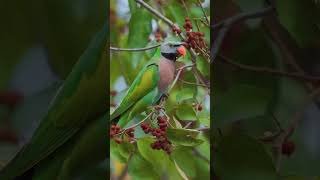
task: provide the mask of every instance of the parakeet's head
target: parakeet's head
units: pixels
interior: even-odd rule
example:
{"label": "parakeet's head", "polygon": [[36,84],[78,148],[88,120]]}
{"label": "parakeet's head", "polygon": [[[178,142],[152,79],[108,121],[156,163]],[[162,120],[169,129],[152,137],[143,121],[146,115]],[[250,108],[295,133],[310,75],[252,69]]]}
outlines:
{"label": "parakeet's head", "polygon": [[185,43],[183,42],[166,42],[161,45],[161,55],[166,58],[170,60],[175,61],[181,56],[185,56],[186,54],[186,48],[184,46]]}

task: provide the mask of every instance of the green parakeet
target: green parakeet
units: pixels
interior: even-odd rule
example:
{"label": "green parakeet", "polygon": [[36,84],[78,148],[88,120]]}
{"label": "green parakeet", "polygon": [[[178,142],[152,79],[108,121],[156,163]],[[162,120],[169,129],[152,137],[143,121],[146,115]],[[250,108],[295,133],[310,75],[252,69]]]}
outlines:
{"label": "green parakeet", "polygon": [[111,115],[110,121],[117,122],[119,126],[123,127],[137,115],[145,111],[150,106],[158,102],[161,96],[166,93],[167,89],[174,79],[176,69],[175,64],[176,60],[181,56],[186,56],[186,50],[182,42],[167,42],[162,44],[155,54],[146,66],[140,71],[135,79],[127,91],[124,97],[118,107],[114,111]]}
{"label": "green parakeet", "polygon": [[[107,112],[107,74],[107,39],[109,35],[106,22],[101,31],[97,33],[86,50],[81,56],[55,97],[51,103],[47,114],[41,122],[29,142],[23,146],[21,150],[16,154],[12,160],[7,163],[5,167],[0,170],[0,180],[10,180],[22,175],[30,170],[37,165],[47,160],[49,161],[56,157],[52,155],[69,144],[68,143],[73,142],[84,129],[97,119]],[[63,165],[70,168],[70,161],[68,165]],[[70,151],[77,151],[72,148]],[[71,162],[76,162],[72,158]],[[101,138],[99,137],[90,137],[93,138]],[[107,129],[107,125],[103,128]],[[81,152],[76,153],[81,155]]]}

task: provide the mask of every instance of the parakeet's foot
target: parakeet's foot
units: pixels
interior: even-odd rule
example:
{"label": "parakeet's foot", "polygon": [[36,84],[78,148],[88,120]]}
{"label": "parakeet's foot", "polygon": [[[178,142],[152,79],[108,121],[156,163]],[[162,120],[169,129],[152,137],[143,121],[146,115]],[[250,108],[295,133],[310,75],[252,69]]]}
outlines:
{"label": "parakeet's foot", "polygon": [[161,105],[154,105],[153,108],[154,112],[155,111],[165,110],[165,108]]}
{"label": "parakeet's foot", "polygon": [[163,95],[162,93],[161,99],[163,100],[167,100],[169,98],[169,94],[168,93],[164,93]]}

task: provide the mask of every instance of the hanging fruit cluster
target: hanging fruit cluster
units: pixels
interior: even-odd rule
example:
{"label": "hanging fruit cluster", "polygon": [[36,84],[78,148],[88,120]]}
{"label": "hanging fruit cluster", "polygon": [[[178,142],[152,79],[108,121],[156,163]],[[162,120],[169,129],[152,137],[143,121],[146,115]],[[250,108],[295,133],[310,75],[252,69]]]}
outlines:
{"label": "hanging fruit cluster", "polygon": [[[199,32],[193,31],[193,26],[191,21],[189,17],[186,17],[185,20],[185,22],[183,26],[186,31],[186,36],[187,36],[185,41],[188,45],[188,48],[192,48],[195,49],[195,50],[198,54],[202,48],[206,48],[206,44],[204,40],[204,35],[206,35],[202,32]],[[172,29],[173,32],[177,34],[179,34],[183,31],[176,26],[173,26]]]}
{"label": "hanging fruit cluster", "polygon": [[110,138],[114,140],[116,143],[120,144],[127,139],[128,141],[128,142],[132,143],[135,142],[134,133],[134,128],[130,128],[125,130],[121,130],[121,127],[118,125],[113,125],[115,124],[111,125],[110,134]]}
{"label": "hanging fruit cluster", "polygon": [[151,127],[151,125],[147,123],[141,123],[141,127],[142,129],[146,134],[151,133],[156,139],[157,140],[150,145],[152,149],[160,150],[161,149],[167,153],[167,154],[171,154],[172,150],[172,146],[170,141],[168,140],[167,135],[167,129],[168,125],[167,122],[167,118],[163,116],[159,116],[157,119],[158,127],[160,128],[155,128]]}

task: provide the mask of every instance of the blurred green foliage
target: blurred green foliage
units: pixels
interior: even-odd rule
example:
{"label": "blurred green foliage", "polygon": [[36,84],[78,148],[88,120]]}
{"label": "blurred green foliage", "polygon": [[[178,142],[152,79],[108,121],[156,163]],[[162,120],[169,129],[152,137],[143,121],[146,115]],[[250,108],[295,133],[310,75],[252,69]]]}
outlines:
{"label": "blurred green foliage", "polygon": [[[283,177],[303,179],[308,179],[319,175],[318,166],[320,158],[319,141],[315,140],[319,135],[316,130],[309,128],[319,125],[316,120],[311,122],[310,118],[318,119],[319,106],[311,102],[305,106],[301,107],[310,93],[305,82],[300,80],[236,68],[220,61],[215,64],[213,69],[214,95],[213,107],[214,123],[214,151],[215,155],[212,162],[217,178],[234,180],[243,179],[283,179]],[[220,53],[230,58],[235,62],[255,67],[266,67],[279,70],[296,72],[290,63],[290,58],[308,74],[317,75],[320,71],[316,68],[319,64],[320,34],[319,24],[320,16],[320,2],[311,0],[303,1],[275,0],[276,15],[241,22],[235,25],[226,36]],[[264,143],[257,139],[268,134],[277,132],[279,128],[276,122],[278,121],[283,129],[288,128],[299,112],[306,113],[305,109],[317,109],[311,114],[302,116],[293,134],[289,139],[295,143],[296,149],[290,157],[282,155],[280,163],[276,161],[271,143]],[[217,0],[214,5],[214,12],[215,24],[240,13],[256,11],[268,5],[262,0],[257,1],[241,0],[229,1]],[[213,34],[217,34],[218,30],[214,29]],[[275,170],[279,164],[279,171]],[[314,88],[319,87],[314,84]],[[273,118],[273,113],[277,120]]]}
{"label": "blurred green foliage", "polygon": [[[21,145],[28,141],[34,130],[47,112],[50,102],[54,98],[60,87],[70,72],[81,55],[87,47],[94,34],[100,30],[105,21],[108,14],[107,9],[109,1],[103,0],[73,0],[69,1],[57,0],[52,0],[44,1],[38,0],[32,1],[2,0],[0,7],[0,19],[1,23],[0,34],[0,93],[12,90],[8,87],[12,82],[16,72],[14,71],[21,62],[26,53],[35,46],[40,46],[44,48],[45,58],[54,74],[62,81],[56,82],[48,82],[49,85],[43,89],[39,89],[34,93],[23,98],[13,109],[8,109],[1,101],[0,110],[0,129],[1,133],[0,146],[0,168],[13,157]],[[101,166],[82,170],[80,179],[98,179],[105,178],[105,173],[108,168],[105,161]],[[56,165],[49,162],[47,167],[46,163],[39,165],[42,167],[37,170],[36,175],[41,179],[46,179],[53,176],[45,172],[46,168],[52,168],[51,173],[56,176],[57,174],[54,170]],[[10,141],[10,139],[6,138],[6,133],[18,139],[19,142]],[[79,152],[73,151],[70,156],[72,163],[75,163],[71,156],[80,156]],[[57,156],[56,162],[58,160],[61,166],[61,159]],[[31,81],[38,81],[36,77]],[[29,82],[23,82],[28,83],[32,85],[35,83]],[[84,134],[84,138],[90,135]]]}

